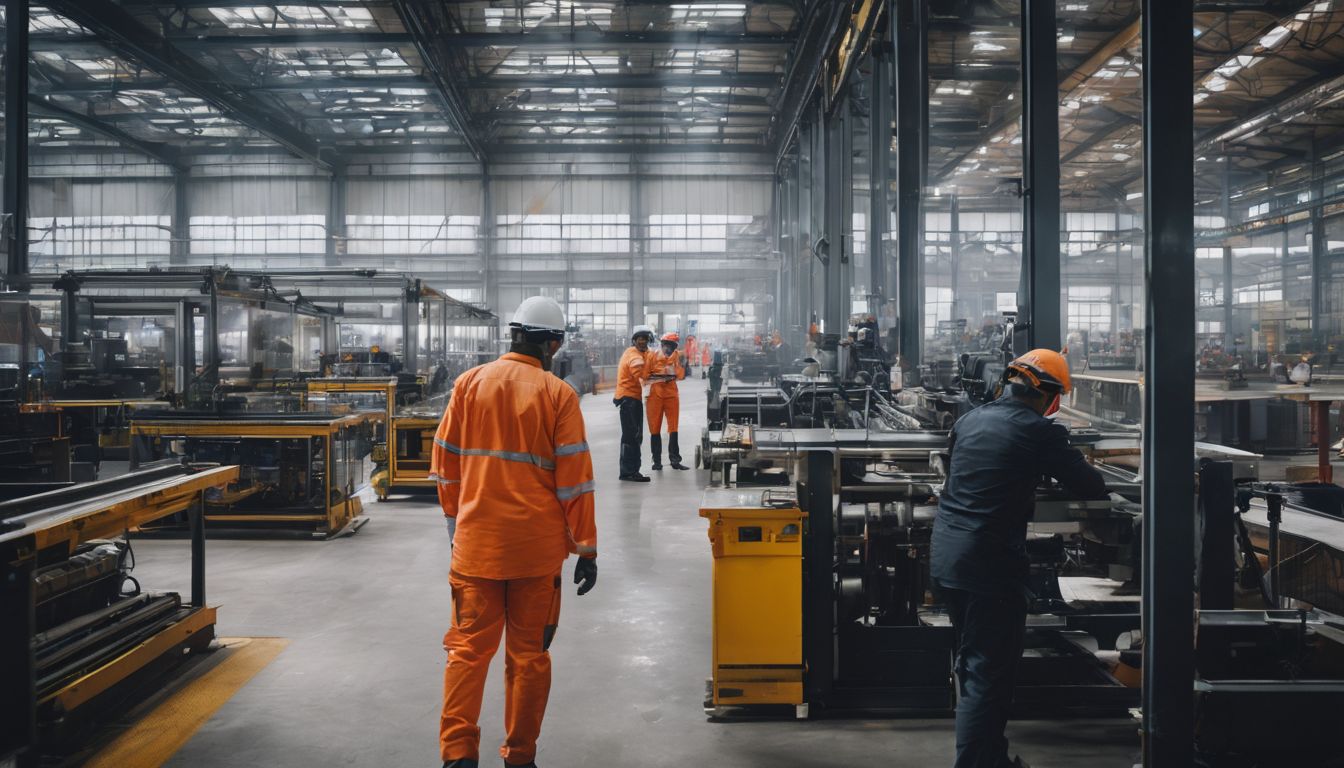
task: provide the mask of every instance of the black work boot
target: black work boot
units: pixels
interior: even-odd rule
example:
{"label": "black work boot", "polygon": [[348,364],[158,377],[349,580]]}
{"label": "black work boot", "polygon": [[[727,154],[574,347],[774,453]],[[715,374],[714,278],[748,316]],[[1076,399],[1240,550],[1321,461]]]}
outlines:
{"label": "black work boot", "polygon": [[506,761],[504,764],[506,768],[537,768],[535,761],[531,762],[527,764],[519,765],[511,764]]}
{"label": "black work boot", "polygon": [[671,460],[671,467],[676,470],[689,470],[690,468],[682,464],[679,449],[677,432],[671,432],[669,435],[669,456]]}
{"label": "black work boot", "polygon": [[662,471],[661,457],[662,451],[661,434],[650,434],[650,440],[652,459],[651,470]]}
{"label": "black work boot", "polygon": [[463,758],[444,762],[443,768],[478,768],[479,764],[477,759],[471,759]]}

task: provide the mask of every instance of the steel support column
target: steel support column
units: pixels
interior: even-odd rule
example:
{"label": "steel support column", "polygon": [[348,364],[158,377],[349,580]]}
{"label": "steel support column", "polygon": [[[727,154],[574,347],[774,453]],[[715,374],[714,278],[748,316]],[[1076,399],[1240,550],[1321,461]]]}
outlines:
{"label": "steel support column", "polygon": [[179,398],[185,398],[189,389],[195,361],[193,315],[193,305],[186,301],[179,301],[174,312],[175,334],[173,345],[174,360],[173,371],[173,390]]}
{"label": "steel support column", "polygon": [[346,234],[348,179],[344,164],[333,167],[329,182],[329,203],[326,220],[327,235],[325,257],[326,264],[331,267],[340,266],[347,249]]}
{"label": "steel support column", "polygon": [[869,310],[875,317],[882,317],[884,305],[890,296],[887,292],[888,268],[883,238],[887,231],[889,154],[892,136],[891,125],[892,103],[891,94],[892,72],[892,59],[890,47],[884,40],[878,39],[874,44],[870,82],[869,169],[870,179],[867,241],[870,271]]}
{"label": "steel support column", "polygon": [[1023,231],[1024,239],[1021,286],[1018,299],[1019,312],[1028,322],[1026,334],[1014,340],[1017,353],[1040,347],[1059,349],[1062,341],[1060,322],[1060,259],[1059,126],[1058,122],[1059,86],[1057,56],[1055,0],[1025,0],[1022,4],[1023,132]]}
{"label": "steel support column", "polygon": [[481,216],[478,231],[478,240],[482,279],[482,303],[501,317],[505,317],[503,308],[499,306],[500,297],[495,255],[495,243],[496,225],[494,213],[493,188],[491,177],[487,170],[481,181],[482,198],[481,203]]}
{"label": "steel support column", "polygon": [[1192,438],[1194,433],[1195,281],[1193,226],[1194,208],[1193,75],[1192,0],[1142,0],[1144,118],[1143,122],[1146,312],[1144,355],[1146,380],[1143,432],[1143,556],[1142,610],[1144,639],[1143,738],[1144,764],[1147,768],[1187,768],[1193,763],[1193,723],[1194,625],[1193,584],[1194,496]]}
{"label": "steel support column", "polygon": [[1320,153],[1313,151],[1310,196],[1310,246],[1312,286],[1311,327],[1315,350],[1318,355],[1324,355],[1327,351],[1329,340],[1329,282],[1332,278],[1329,252],[1326,236],[1322,202],[1324,194],[1324,168],[1320,159]]}
{"label": "steel support column", "polygon": [[895,102],[897,154],[897,236],[898,240],[897,289],[900,353],[906,368],[919,365],[921,354],[923,314],[923,201],[927,164],[928,107],[927,46],[928,0],[898,2],[893,20],[896,61],[896,95]]}
{"label": "steel support column", "polygon": [[[1235,335],[1232,329],[1234,317],[1233,306],[1233,283],[1234,279],[1233,256],[1231,247],[1224,245],[1222,251],[1223,307],[1224,337],[1224,349],[1229,352],[1235,344]],[[1225,226],[1231,226],[1231,202],[1230,159],[1225,158],[1222,170],[1222,191],[1221,212]]]}
{"label": "steel support column", "polygon": [[190,217],[189,194],[190,171],[184,168],[175,168],[173,174],[173,186],[174,204],[171,222],[170,264],[186,264],[190,254]]}
{"label": "steel support column", "polygon": [[846,278],[851,272],[849,258],[852,222],[848,212],[852,207],[852,193],[850,179],[852,172],[850,119],[847,99],[829,114],[824,114],[826,166],[825,187],[825,233],[827,241],[824,280],[823,328],[826,333],[844,333],[847,327],[851,294],[851,281]]}
{"label": "steel support column", "polygon": [[3,208],[6,256],[5,273],[9,275],[23,275],[29,273],[27,222],[28,192],[28,99],[29,93],[28,66],[29,56],[28,35],[29,3],[25,0],[5,0],[6,30],[4,63],[5,69],[5,126]]}
{"label": "steel support column", "polygon": [[952,194],[949,201],[950,237],[949,247],[950,251],[950,276],[949,283],[951,291],[952,301],[951,318],[966,317],[958,309],[960,288],[958,279],[961,253],[960,210],[959,195]]}
{"label": "steel support column", "polygon": [[648,230],[644,212],[643,185],[640,175],[641,168],[637,155],[632,154],[630,164],[630,231],[631,235],[630,250],[630,291],[628,307],[629,328],[644,323],[644,312],[646,288],[644,274],[647,260]]}
{"label": "steel support column", "polygon": [[203,344],[202,367],[202,388],[208,399],[215,386],[219,384],[221,357],[219,343],[219,313],[218,290],[215,274],[213,272],[207,279],[208,300],[205,307],[205,316],[202,337]]}

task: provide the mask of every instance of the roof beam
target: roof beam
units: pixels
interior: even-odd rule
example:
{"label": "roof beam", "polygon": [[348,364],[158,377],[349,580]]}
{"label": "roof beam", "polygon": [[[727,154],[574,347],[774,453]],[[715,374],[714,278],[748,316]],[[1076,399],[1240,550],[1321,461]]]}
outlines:
{"label": "roof beam", "polygon": [[[407,33],[358,32],[323,30],[314,30],[303,32],[279,32],[271,34],[202,34],[180,33],[169,35],[165,40],[170,44],[181,48],[202,49],[297,48],[326,48],[356,46],[364,48],[407,46],[413,43],[412,37]],[[32,36],[32,50],[60,51],[101,45],[105,42],[99,36],[68,35],[46,33]]]}
{"label": "roof beam", "polygon": [[496,113],[491,116],[490,121],[509,124],[543,124],[555,120],[577,121],[592,120],[614,121],[618,124],[628,120],[658,119],[678,122],[689,118],[698,119],[716,119],[721,116],[725,116],[734,122],[745,121],[767,121],[773,116],[768,112],[743,113],[735,112],[726,115],[699,115],[689,112],[679,112],[672,110],[640,110],[615,109],[598,111],[550,110],[516,111]]}
{"label": "roof beam", "polygon": [[54,104],[36,95],[29,95],[29,115],[54,118],[114,141],[125,148],[147,156],[170,167],[181,169],[185,167],[180,154],[175,147],[143,141],[114,126],[102,121],[95,117],[84,115]]}
{"label": "roof beam", "polygon": [[[400,0],[392,0],[395,9],[404,26],[411,32],[415,47],[425,68],[427,77],[434,83],[444,104],[446,116],[460,135],[474,157],[484,166],[487,161],[487,152],[474,131],[471,112],[466,99],[458,87],[461,77],[454,66],[451,51],[446,50],[443,41],[449,31],[440,28],[452,20],[446,5]],[[435,6],[443,13],[442,18],[432,15]]]}
{"label": "roof beam", "polygon": [[221,80],[214,70],[187,56],[141,23],[122,7],[108,0],[51,0],[46,4],[53,10],[97,34],[111,48],[123,56],[138,62],[174,82],[177,88],[207,101],[230,117],[256,130],[297,155],[329,170],[337,163],[317,141],[285,120],[274,115]]}
{"label": "roof beam", "polygon": [[848,15],[850,2],[808,2],[808,11],[798,43],[790,60],[790,65],[784,77],[778,105],[780,120],[771,127],[767,143],[774,149],[778,165],[791,140],[803,113],[822,77],[827,57],[837,44],[842,22]]}
{"label": "roof beam", "polygon": [[651,47],[684,49],[705,47],[730,48],[788,47],[794,43],[795,37],[788,35],[700,31],[656,31],[628,32],[589,30],[547,30],[525,32],[473,33],[460,33],[447,36],[443,41],[445,45],[457,48],[506,47],[533,50],[571,50],[579,48],[604,49],[627,49],[635,47]]}
{"label": "roof beam", "polygon": [[667,87],[693,87],[772,88],[780,84],[780,76],[772,73],[728,73],[694,74],[672,72],[668,73],[638,74],[605,73],[593,74],[574,73],[564,74],[540,74],[496,75],[472,78],[465,83],[467,88],[513,90],[565,88],[608,88],[657,89]]}
{"label": "roof beam", "polygon": [[[1110,58],[1125,49],[1140,36],[1142,20],[1135,18],[1102,43],[1076,68],[1061,79],[1059,90],[1061,98],[1071,93],[1102,69]],[[998,135],[1016,123],[1021,114],[1021,101],[1017,100],[982,135],[988,137]],[[956,156],[930,175],[930,183],[945,178],[970,157],[980,145],[978,141],[976,146]],[[1017,71],[1010,69],[1015,75]]]}

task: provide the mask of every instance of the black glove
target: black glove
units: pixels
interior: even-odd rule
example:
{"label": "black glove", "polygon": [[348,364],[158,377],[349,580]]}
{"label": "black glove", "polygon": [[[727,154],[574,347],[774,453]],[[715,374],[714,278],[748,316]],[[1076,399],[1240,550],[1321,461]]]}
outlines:
{"label": "black glove", "polygon": [[598,569],[594,558],[580,557],[577,561],[574,572],[574,583],[580,585],[576,593],[581,596],[586,594],[595,586]]}

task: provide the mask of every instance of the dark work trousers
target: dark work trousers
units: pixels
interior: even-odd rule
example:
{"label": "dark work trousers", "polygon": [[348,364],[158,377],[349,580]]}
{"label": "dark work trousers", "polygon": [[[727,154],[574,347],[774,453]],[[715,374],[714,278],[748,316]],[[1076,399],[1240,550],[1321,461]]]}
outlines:
{"label": "dark work trousers", "polygon": [[1027,602],[1020,596],[979,593],[943,587],[941,591],[956,633],[956,652],[955,667],[958,685],[955,726],[956,738],[956,768],[1005,768],[1014,764],[1009,758],[1005,733],[1016,677],[1017,667],[1023,651]]}
{"label": "dark work trousers", "polygon": [[[669,455],[672,464],[681,464],[681,455],[679,449],[678,436],[678,432],[670,432],[668,441]],[[650,434],[651,450],[651,454],[655,465],[661,464],[662,450],[662,444],[661,435],[657,434]]]}
{"label": "dark work trousers", "polygon": [[619,466],[621,476],[637,474],[640,469],[643,434],[644,408],[639,398],[624,397],[618,401],[621,427],[621,439]]}

